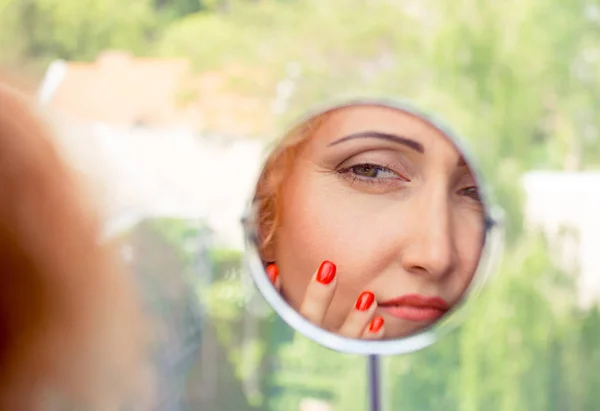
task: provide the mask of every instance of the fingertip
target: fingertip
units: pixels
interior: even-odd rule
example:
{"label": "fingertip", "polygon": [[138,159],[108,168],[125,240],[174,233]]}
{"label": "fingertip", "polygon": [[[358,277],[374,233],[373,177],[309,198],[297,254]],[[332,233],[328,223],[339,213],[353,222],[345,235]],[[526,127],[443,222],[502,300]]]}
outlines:
{"label": "fingertip", "polygon": [[374,310],[376,305],[375,296],[373,292],[369,291],[363,291],[359,296],[355,303],[355,309],[359,311],[365,311]]}
{"label": "fingertip", "polygon": [[385,332],[385,325],[383,321],[383,318],[379,317],[375,317],[369,324],[363,335],[363,339],[368,340],[382,340],[384,336]]}
{"label": "fingertip", "polygon": [[373,334],[378,334],[383,328],[384,324],[384,320],[382,316],[375,316],[370,323],[368,331]]}
{"label": "fingertip", "polygon": [[337,268],[335,264],[330,261],[325,260],[321,264],[314,278],[318,283],[325,285],[329,285],[335,280],[336,276]]}
{"label": "fingertip", "polygon": [[270,264],[269,263],[265,269],[267,275],[269,279],[273,285],[277,285],[276,284],[279,278],[279,271],[277,266],[274,262]]}

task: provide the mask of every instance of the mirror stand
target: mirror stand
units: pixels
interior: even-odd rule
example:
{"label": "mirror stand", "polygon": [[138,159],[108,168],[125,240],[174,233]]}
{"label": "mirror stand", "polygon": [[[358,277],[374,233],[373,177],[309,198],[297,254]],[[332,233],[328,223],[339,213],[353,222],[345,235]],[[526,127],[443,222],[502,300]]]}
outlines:
{"label": "mirror stand", "polygon": [[381,402],[381,372],[380,355],[368,355],[368,369],[369,391],[369,405],[370,403],[369,411],[382,411]]}
{"label": "mirror stand", "polygon": [[[393,363],[380,357],[412,353],[430,346],[464,321],[467,310],[464,297],[475,298],[491,271],[497,267],[502,249],[501,209],[490,204],[485,185],[462,141],[445,123],[401,101],[358,99],[316,109],[288,129],[266,157],[250,198],[242,221],[246,243],[245,259],[253,279],[262,295],[284,322],[304,336],[329,349],[352,355],[368,356],[366,367],[358,376],[368,378],[368,392],[362,392],[361,406],[370,411],[392,410],[396,397],[388,385]],[[422,226],[421,221],[435,222],[438,214],[452,216],[452,224],[444,225],[444,241],[434,245],[453,252],[439,254],[445,258],[431,260],[430,247],[412,247],[416,236],[429,236],[437,242],[436,227]],[[420,188],[398,203],[398,194],[413,174]],[[415,277],[406,268],[416,263],[437,279],[431,284],[421,276]],[[421,207],[422,195],[434,191],[441,208]],[[342,293],[338,293],[337,264],[344,276]],[[433,179],[417,179],[419,171],[435,175]],[[388,247],[381,247],[381,237],[393,239]],[[448,281],[440,281],[439,273],[449,271]],[[282,291],[282,282],[288,282],[290,296]],[[309,306],[311,313],[307,316],[302,308]],[[382,203],[400,205],[381,208]],[[462,227],[460,231],[451,230],[454,225]],[[354,241],[359,236],[366,241]]]}

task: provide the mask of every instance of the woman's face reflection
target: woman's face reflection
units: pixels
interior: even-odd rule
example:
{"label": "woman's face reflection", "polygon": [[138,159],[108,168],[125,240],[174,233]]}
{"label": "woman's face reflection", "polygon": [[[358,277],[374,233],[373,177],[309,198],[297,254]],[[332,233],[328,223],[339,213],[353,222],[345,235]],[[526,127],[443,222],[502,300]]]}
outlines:
{"label": "woman's face reflection", "polygon": [[484,236],[484,212],[473,175],[454,145],[438,130],[423,120],[402,111],[386,107],[362,105],[346,107],[330,112],[298,153],[289,174],[280,191],[281,213],[269,257],[276,261],[281,275],[281,290],[288,302],[297,309],[302,303],[307,286],[316,268],[326,259],[337,265],[337,289],[322,324],[328,329],[339,328],[361,292],[371,290],[378,305],[376,312],[385,319],[385,339],[405,336],[433,324],[434,318],[397,312],[393,300],[411,295],[440,298],[451,307],[457,303],[472,279],[478,264]]}

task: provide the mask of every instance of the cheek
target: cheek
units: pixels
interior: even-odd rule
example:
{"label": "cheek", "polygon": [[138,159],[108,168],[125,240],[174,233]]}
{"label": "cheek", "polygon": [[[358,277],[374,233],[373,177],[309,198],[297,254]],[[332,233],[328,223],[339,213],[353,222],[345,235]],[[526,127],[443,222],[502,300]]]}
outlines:
{"label": "cheek", "polygon": [[470,282],[472,279],[477,269],[483,248],[483,240],[484,226],[478,217],[470,220],[459,225],[455,228],[455,236],[459,258],[461,266],[460,271],[464,273],[461,277],[461,282]]}
{"label": "cheek", "polygon": [[[302,298],[306,285],[323,260],[330,260],[336,264],[338,271],[338,293],[344,294],[348,293],[348,298],[355,298],[355,294],[378,274],[377,266],[383,263],[381,227],[386,227],[373,220],[374,213],[369,213],[370,218],[365,218],[365,206],[355,199],[348,198],[348,193],[342,189],[326,185],[317,180],[312,182],[295,182],[284,190],[282,222],[277,234],[275,254],[288,299],[297,304]],[[367,207],[367,211],[373,208]]]}

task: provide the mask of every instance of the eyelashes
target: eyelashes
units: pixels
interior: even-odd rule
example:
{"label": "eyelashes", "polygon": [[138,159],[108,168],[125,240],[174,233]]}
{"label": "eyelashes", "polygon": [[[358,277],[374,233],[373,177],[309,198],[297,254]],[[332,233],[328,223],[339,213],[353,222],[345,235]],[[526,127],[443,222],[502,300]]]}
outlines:
{"label": "eyelashes", "polygon": [[[337,174],[344,179],[349,181],[353,184],[363,184],[377,187],[378,186],[383,190],[389,190],[391,185],[400,188],[411,182],[410,179],[393,170],[390,166],[371,163],[360,163],[337,170]],[[478,204],[482,204],[482,200],[477,185],[467,186],[456,191],[460,196],[464,196]]]}
{"label": "eyelashes", "polygon": [[389,185],[400,184],[410,182],[410,180],[393,171],[390,167],[371,163],[361,163],[349,167],[343,168],[337,171],[340,176],[345,179],[351,180],[352,183],[381,184]]}
{"label": "eyelashes", "polygon": [[477,186],[471,186],[458,190],[460,194],[468,197],[474,201],[481,204],[482,200]]}

